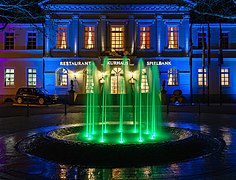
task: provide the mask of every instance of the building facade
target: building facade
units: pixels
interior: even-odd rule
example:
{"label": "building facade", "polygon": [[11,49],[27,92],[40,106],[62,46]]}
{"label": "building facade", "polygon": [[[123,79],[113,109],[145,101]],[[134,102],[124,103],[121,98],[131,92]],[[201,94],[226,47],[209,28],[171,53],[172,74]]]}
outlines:
{"label": "building facade", "polygon": [[[160,87],[165,82],[165,89],[169,98],[175,90],[181,90],[186,102],[190,102],[190,98],[195,102],[210,97],[211,102],[218,101],[220,92],[227,101],[233,101],[236,93],[236,80],[234,71],[236,64],[236,24],[230,23],[222,23],[220,28],[220,23],[201,24],[197,23],[191,24],[189,9],[169,3],[143,4],[106,4],[102,3],[88,4],[71,3],[61,0],[59,1],[44,1],[40,5],[46,12],[45,23],[37,26],[28,24],[9,24],[0,34],[0,58],[1,62],[0,69],[1,78],[0,93],[3,102],[8,97],[13,96],[18,88],[22,86],[31,86],[44,87],[50,94],[67,95],[72,83],[77,96],[76,103],[83,103],[83,95],[91,93],[94,86],[100,83],[104,76],[108,77],[110,85],[109,90],[111,94],[121,94],[120,81],[125,78],[125,86],[129,85],[131,78],[138,79],[138,65],[141,59],[144,63],[141,87],[143,94],[149,90],[147,70],[148,66],[159,66]],[[95,75],[99,83],[94,83],[88,70],[89,65],[94,62],[97,69]],[[219,64],[219,56],[220,48],[223,53],[223,64]],[[104,71],[105,63],[109,63],[109,70]],[[128,72],[123,72],[124,63],[128,68]],[[208,49],[210,49],[210,63],[208,63]],[[222,36],[220,39],[220,29],[222,29]],[[221,42],[221,48],[218,43]]]}

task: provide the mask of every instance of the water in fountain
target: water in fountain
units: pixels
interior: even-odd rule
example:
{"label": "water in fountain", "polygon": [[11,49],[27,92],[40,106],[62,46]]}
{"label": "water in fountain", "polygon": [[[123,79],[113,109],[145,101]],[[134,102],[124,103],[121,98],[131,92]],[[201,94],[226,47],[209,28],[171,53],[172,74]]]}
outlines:
{"label": "water in fountain", "polygon": [[[110,74],[111,72],[111,68],[108,62],[108,58],[105,58],[103,63],[102,78],[98,80],[98,72],[94,63],[91,63],[88,67],[88,72],[87,81],[89,80],[91,84],[87,88],[92,88],[87,90],[86,101],[86,129],[84,138],[80,135],[77,136],[79,141],[80,140],[96,143],[109,143],[113,144],[122,143],[151,143],[154,141],[162,140],[168,138],[161,130],[162,122],[160,106],[160,91],[159,72],[157,66],[145,67],[144,62],[141,58],[139,61],[137,70],[131,73],[130,72],[126,57],[124,57],[121,69],[121,74],[122,78],[117,77],[118,86],[119,90],[119,94],[110,94],[111,90],[110,88],[111,80]],[[115,106],[117,98],[119,103]]]}

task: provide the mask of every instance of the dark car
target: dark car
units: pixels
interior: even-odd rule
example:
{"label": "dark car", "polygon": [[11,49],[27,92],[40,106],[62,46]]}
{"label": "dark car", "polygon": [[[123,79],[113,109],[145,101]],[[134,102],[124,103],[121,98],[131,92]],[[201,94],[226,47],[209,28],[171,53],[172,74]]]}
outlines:
{"label": "dark car", "polygon": [[45,104],[47,102],[53,103],[57,101],[58,100],[58,96],[52,95],[48,95],[47,91],[46,90],[42,88],[30,87],[22,87],[24,88],[19,88],[16,94],[16,96],[15,98],[18,104],[27,103],[37,103],[41,105]]}

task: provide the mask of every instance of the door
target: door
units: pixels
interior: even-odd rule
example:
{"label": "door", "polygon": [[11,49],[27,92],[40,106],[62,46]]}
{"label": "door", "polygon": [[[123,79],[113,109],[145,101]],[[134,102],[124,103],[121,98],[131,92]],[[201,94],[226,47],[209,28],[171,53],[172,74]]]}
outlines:
{"label": "door", "polygon": [[124,94],[125,92],[125,85],[124,74],[123,69],[119,67],[116,67],[111,70],[111,94]]}

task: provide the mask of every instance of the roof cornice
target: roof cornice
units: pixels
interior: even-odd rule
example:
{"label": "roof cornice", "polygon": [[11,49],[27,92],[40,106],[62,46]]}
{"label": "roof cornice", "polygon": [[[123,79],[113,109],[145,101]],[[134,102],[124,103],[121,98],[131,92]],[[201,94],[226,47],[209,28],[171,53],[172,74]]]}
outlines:
{"label": "roof cornice", "polygon": [[145,12],[150,11],[148,12],[155,11],[159,11],[157,12],[164,11],[176,11],[174,12],[181,11],[189,11],[189,9],[185,7],[181,6],[178,6],[174,4],[131,4],[127,5],[121,4],[49,4],[45,5],[45,6],[41,4],[41,8],[45,10],[58,11],[97,11],[95,12],[103,11],[101,12],[108,11],[113,11],[111,12],[118,11],[123,11],[127,12],[138,11]]}

